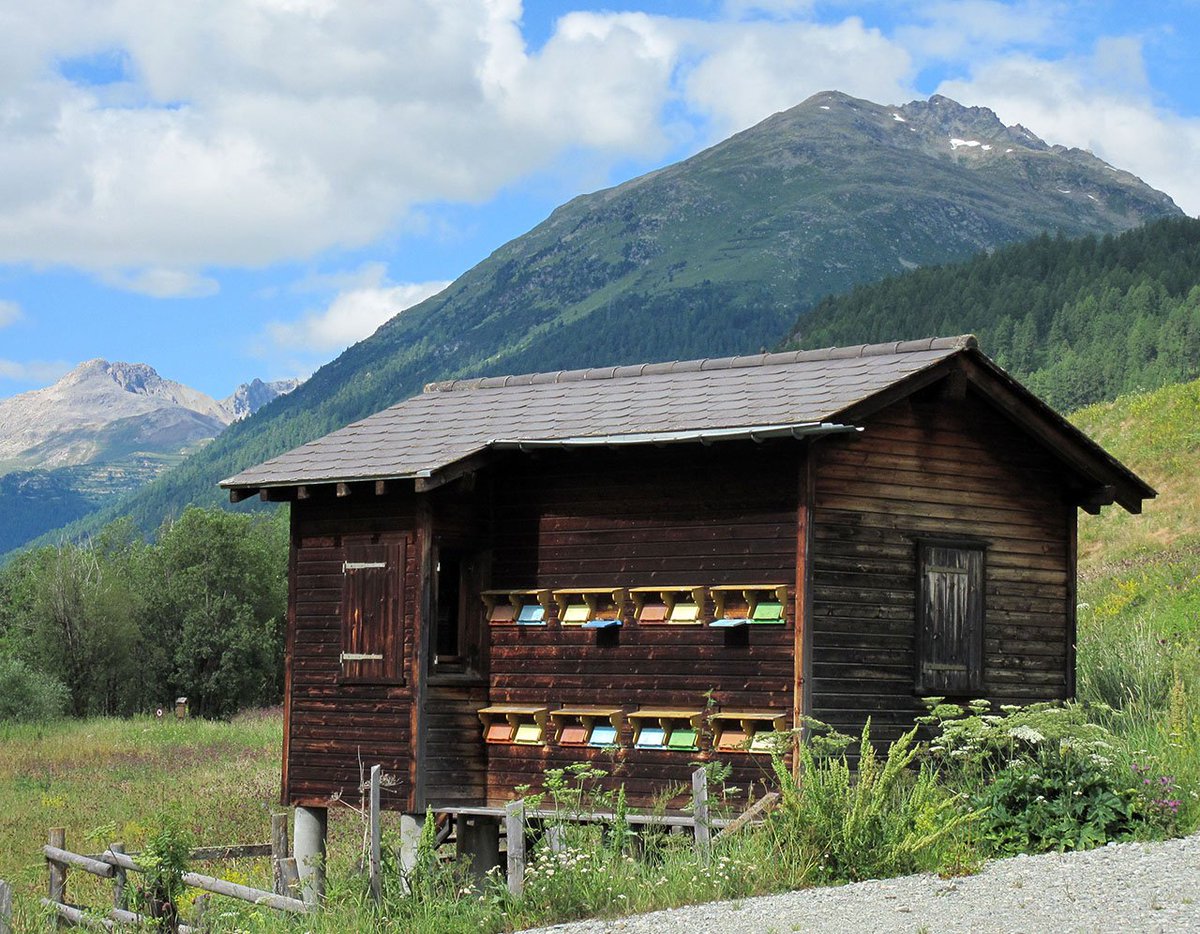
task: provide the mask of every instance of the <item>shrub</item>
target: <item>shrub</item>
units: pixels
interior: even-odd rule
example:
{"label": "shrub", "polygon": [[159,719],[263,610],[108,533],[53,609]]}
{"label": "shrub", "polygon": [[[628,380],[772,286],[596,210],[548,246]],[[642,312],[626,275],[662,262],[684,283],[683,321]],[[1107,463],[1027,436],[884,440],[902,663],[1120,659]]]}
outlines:
{"label": "shrub", "polygon": [[1019,756],[1010,761],[973,800],[982,812],[980,827],[990,850],[998,855],[1084,849],[1130,836],[1134,829],[1134,814],[1130,796],[1092,755],[1069,745],[1040,747],[1033,756]]}
{"label": "shrub", "polygon": [[[881,762],[870,740],[868,720],[860,740],[856,775],[846,754],[828,753],[810,743],[800,743],[797,749],[801,778],[797,782],[781,755],[772,759],[783,798],[774,818],[784,824],[781,833],[816,859],[816,876],[823,881],[862,880],[938,868],[953,835],[977,816],[964,810],[957,799],[939,783],[937,772],[929,763],[922,763],[912,772],[920,751],[914,728],[892,743]],[[822,724],[814,724],[818,730],[829,730]],[[818,735],[819,740],[829,741],[830,737]]]}
{"label": "shrub", "polygon": [[1120,769],[1124,760],[1119,744],[1110,731],[1088,719],[1088,708],[1080,704],[1048,702],[1025,706],[1003,705],[1000,714],[990,714],[991,704],[985,700],[976,700],[965,706],[943,703],[941,698],[926,698],[929,714],[917,719],[920,725],[931,729],[934,735],[929,748],[931,758],[947,778],[964,789],[977,788],[981,783],[989,781],[1015,761],[1036,758],[1042,748],[1067,747],[1092,758],[1095,764],[1106,769]]}
{"label": "shrub", "polygon": [[57,718],[63,714],[69,701],[69,695],[65,686],[52,676],[34,671],[18,659],[0,659],[0,721],[21,721],[38,722]]}

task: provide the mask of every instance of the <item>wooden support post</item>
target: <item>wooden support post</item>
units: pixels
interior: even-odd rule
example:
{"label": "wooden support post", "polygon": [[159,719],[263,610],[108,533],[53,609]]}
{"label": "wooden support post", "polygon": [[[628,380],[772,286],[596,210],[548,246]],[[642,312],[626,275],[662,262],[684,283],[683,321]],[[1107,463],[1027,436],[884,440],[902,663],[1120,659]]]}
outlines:
{"label": "wooden support post", "polygon": [[294,825],[293,846],[302,885],[302,897],[306,904],[315,905],[324,899],[327,825],[327,808],[296,806],[294,813]]}
{"label": "wooden support post", "polygon": [[369,864],[369,882],[371,895],[377,906],[382,904],[380,803],[381,787],[381,765],[373,765],[370,771],[369,800],[369,823],[370,841]]}
{"label": "wooden support post", "polygon": [[709,821],[707,771],[702,767],[696,769],[692,775],[693,805],[693,816],[695,823],[695,842],[696,850],[702,861],[707,862],[711,852],[711,829]]}
{"label": "wooden support post", "polygon": [[6,882],[0,879],[0,934],[12,934],[12,887]]}
{"label": "wooden support post", "polygon": [[[128,878],[126,869],[119,865],[114,867],[114,876],[113,905],[114,909],[123,910],[128,907],[126,889]],[[109,850],[114,853],[125,854],[125,848],[123,842],[116,842],[109,845]]]}
{"label": "wooden support post", "polygon": [[299,897],[299,876],[297,862],[294,857],[289,857],[281,861],[280,866],[281,884],[282,890],[279,894],[294,898]]}
{"label": "wooden support post", "polygon": [[[67,895],[67,866],[48,860],[49,877],[48,884],[48,897],[50,901],[59,904],[65,904]],[[65,828],[50,828],[48,836],[48,845],[60,849],[66,849],[66,839]],[[55,913],[52,924],[55,929],[61,927],[61,914]]]}
{"label": "wooden support post", "polygon": [[402,814],[400,820],[400,844],[398,856],[399,867],[403,889],[406,893],[410,892],[409,881],[411,876],[417,867],[419,852],[420,841],[424,825],[425,815],[419,814]]}
{"label": "wooden support post", "polygon": [[507,883],[510,894],[518,897],[523,894],[525,870],[525,806],[524,799],[508,803],[505,808],[505,822],[507,842]]}
{"label": "wooden support post", "polygon": [[454,817],[455,827],[456,850],[460,860],[468,860],[473,877],[477,880],[483,880],[491,870],[501,867],[499,844],[499,830],[500,822],[498,818],[458,814]]}
{"label": "wooden support post", "polygon": [[276,894],[285,895],[291,894],[286,888],[282,865],[285,860],[289,858],[288,823],[288,816],[285,812],[271,815],[270,823],[271,833],[270,841],[271,845],[273,880],[273,888]]}

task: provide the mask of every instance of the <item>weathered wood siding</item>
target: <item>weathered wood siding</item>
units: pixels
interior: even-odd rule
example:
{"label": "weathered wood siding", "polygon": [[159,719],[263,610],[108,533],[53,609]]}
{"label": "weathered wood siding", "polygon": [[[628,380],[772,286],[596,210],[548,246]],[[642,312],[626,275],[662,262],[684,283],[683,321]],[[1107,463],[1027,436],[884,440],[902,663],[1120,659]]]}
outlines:
{"label": "weathered wood siding", "polygon": [[[284,799],[290,803],[319,803],[339,792],[352,802],[359,799],[360,763],[366,767],[378,763],[398,782],[384,789],[385,806],[408,807],[411,792],[413,675],[420,601],[411,597],[419,593],[421,543],[417,531],[412,494],[303,500],[292,503],[292,594]],[[347,683],[343,678],[340,660],[343,563],[348,557],[347,545],[361,540],[404,544],[403,603],[404,683]]]}
{"label": "weathered wood siding", "polygon": [[[687,445],[633,450],[557,453],[522,459],[495,478],[492,586],[507,588],[795,583],[796,513],[800,444],[726,444],[708,448]],[[613,634],[551,624],[543,627],[491,626],[489,697],[491,703],[641,707],[705,708],[709,698],[722,707],[792,710],[794,614],[789,600],[786,626],[753,626],[739,634],[703,626],[639,626],[632,622],[633,605],[625,606],[625,627]],[[685,782],[698,752],[632,749],[628,723],[615,762],[599,749],[488,744],[488,797],[493,803],[510,798],[519,783],[539,784],[544,770],[587,759],[617,774],[635,803],[645,805],[668,784]],[[736,752],[734,782],[742,786],[764,777],[770,766],[765,756]]]}
{"label": "weathered wood siding", "polygon": [[[480,736],[481,724],[476,711],[488,705],[486,638],[483,605],[474,593],[467,593],[465,611],[469,617],[467,639],[481,648],[463,673],[441,674],[434,670],[429,675],[423,703],[423,746],[419,759],[423,795],[417,806],[483,805],[486,801],[487,754]],[[483,569],[471,589],[486,588],[491,539],[489,474],[473,475],[434,492],[429,505],[434,545],[477,554]]]}
{"label": "weathered wood siding", "polygon": [[869,715],[876,739],[892,739],[922,710],[915,688],[917,541],[921,536],[982,539],[986,542],[982,695],[999,702],[1024,703],[1067,696],[1070,690],[1073,558],[1071,547],[1076,509],[1066,501],[1061,470],[1049,456],[981,400],[969,394],[962,400],[901,401],[865,421],[861,435],[828,437],[815,445],[812,562],[812,715],[849,732],[858,732]]}

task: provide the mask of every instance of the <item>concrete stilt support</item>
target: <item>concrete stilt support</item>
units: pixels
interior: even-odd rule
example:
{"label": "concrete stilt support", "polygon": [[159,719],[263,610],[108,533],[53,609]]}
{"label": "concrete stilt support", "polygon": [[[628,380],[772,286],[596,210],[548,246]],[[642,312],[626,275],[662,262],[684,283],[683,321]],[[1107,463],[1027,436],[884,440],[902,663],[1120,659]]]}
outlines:
{"label": "concrete stilt support", "polygon": [[469,858],[472,875],[480,880],[490,871],[502,865],[499,851],[500,823],[499,819],[480,816],[457,815],[456,840],[457,855],[461,858]]}
{"label": "concrete stilt support", "polygon": [[325,891],[326,848],[327,830],[327,807],[301,807],[295,807],[293,842],[294,854],[299,875],[303,900],[309,904],[317,904],[323,899]]}
{"label": "concrete stilt support", "polygon": [[418,846],[425,820],[425,814],[402,814],[400,824],[399,869],[407,892],[407,880],[417,861]]}

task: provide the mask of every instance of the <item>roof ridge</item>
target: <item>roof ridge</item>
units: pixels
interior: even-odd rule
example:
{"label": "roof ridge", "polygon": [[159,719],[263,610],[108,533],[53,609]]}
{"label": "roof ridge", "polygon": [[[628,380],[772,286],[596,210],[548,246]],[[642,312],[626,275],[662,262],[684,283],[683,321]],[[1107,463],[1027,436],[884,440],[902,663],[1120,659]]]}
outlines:
{"label": "roof ridge", "polygon": [[616,366],[440,381],[426,384],[423,392],[429,393],[622,378],[661,374],[693,372],[761,366],[816,362],[826,360],[944,350],[978,349],[978,341],[973,334],[959,336],[836,347],[691,360]]}

